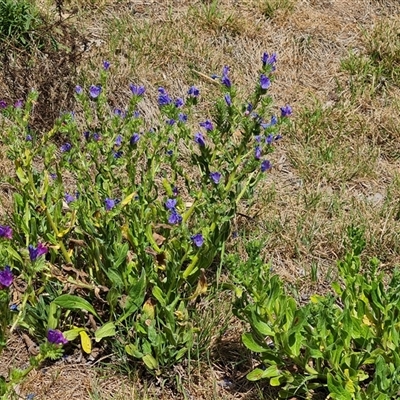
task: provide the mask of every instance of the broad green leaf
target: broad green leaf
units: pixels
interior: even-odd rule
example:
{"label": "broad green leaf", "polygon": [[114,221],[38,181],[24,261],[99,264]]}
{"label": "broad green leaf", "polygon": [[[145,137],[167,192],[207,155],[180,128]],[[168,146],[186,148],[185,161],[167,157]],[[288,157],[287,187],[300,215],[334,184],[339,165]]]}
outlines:
{"label": "broad green leaf", "polygon": [[[266,349],[262,346],[257,343],[254,339],[251,333],[244,333],[242,336],[242,341],[245,346],[250,350],[257,353],[261,353],[265,351]],[[265,347],[268,347],[266,343]]]}
{"label": "broad green leaf", "polygon": [[166,307],[165,295],[164,294],[162,291],[158,286],[154,286],[152,290],[152,293],[153,295],[161,305],[161,306]]}
{"label": "broad green leaf", "polygon": [[116,331],[115,326],[113,322],[108,322],[96,330],[95,334],[95,338],[96,342],[99,342],[102,338],[114,336],[116,333]]}
{"label": "broad green leaf", "polygon": [[86,330],[83,328],[74,327],[73,329],[66,331],[63,332],[64,337],[69,341],[73,341],[74,340],[79,336],[80,332]]}
{"label": "broad green leaf", "polygon": [[256,330],[262,335],[267,336],[274,336],[274,332],[268,324],[260,320],[262,318],[258,315],[253,311],[252,311],[250,315],[250,321],[249,321],[252,327]]}
{"label": "broad green leaf", "polygon": [[56,329],[57,325],[58,327],[57,309],[57,305],[53,302],[51,302],[49,308],[48,315],[47,328],[50,329]]}
{"label": "broad green leaf", "polygon": [[259,380],[263,378],[264,370],[260,369],[261,368],[257,368],[252,371],[246,376],[248,380],[253,381],[255,381]]}
{"label": "broad green leaf", "polygon": [[156,359],[150,354],[147,354],[143,356],[142,359],[146,366],[151,370],[157,369],[158,367],[158,363]]}
{"label": "broad green leaf", "polygon": [[129,344],[125,346],[125,350],[127,354],[131,356],[136,358],[140,358],[141,359],[143,357],[143,353],[142,353],[138,350],[137,346],[136,346],[132,344]]}
{"label": "broad green leaf", "polygon": [[91,313],[97,317],[99,318],[99,317],[92,305],[86,300],[74,295],[65,294],[60,296],[53,300],[54,303],[61,307],[68,309],[74,309],[85,310]]}

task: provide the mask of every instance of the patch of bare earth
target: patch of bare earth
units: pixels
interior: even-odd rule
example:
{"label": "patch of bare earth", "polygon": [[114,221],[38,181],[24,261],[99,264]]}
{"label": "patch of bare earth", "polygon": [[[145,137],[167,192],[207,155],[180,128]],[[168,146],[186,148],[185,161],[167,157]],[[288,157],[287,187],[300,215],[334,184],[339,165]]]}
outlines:
{"label": "patch of bare earth", "polygon": [[[399,263],[400,198],[399,161],[399,88],[391,83],[373,94],[364,92],[353,98],[349,74],[341,69],[341,62],[351,51],[362,55],[366,50],[364,31],[371,31],[375,25],[400,11],[398,1],[356,0],[296,1],[292,11],[278,10],[272,19],[264,18],[261,0],[233,1],[103,1],[98,7],[72,0],[63,4],[61,16],[83,36],[75,45],[80,52],[73,65],[62,66],[62,59],[35,57],[32,68],[22,62],[15,64],[15,71],[23,73],[13,87],[6,75],[0,75],[0,89],[10,101],[26,95],[28,77],[30,87],[45,88],[42,98],[48,95],[61,101],[51,108],[52,116],[72,106],[67,98],[75,84],[89,85],[96,82],[103,59],[111,61],[109,89],[111,106],[120,107],[129,97],[129,82],[144,84],[149,95],[141,111],[149,118],[157,117],[156,91],[158,86],[165,86],[174,97],[181,94],[192,84],[199,86],[202,94],[202,111],[209,113],[216,87],[201,76],[220,72],[223,65],[231,65],[232,78],[243,96],[253,87],[263,51],[277,52],[279,61],[271,94],[277,105],[291,104],[294,110],[293,127],[287,131],[272,157],[274,169],[258,192],[256,204],[249,208],[243,207],[243,215],[236,220],[237,230],[245,229],[265,241],[265,257],[277,272],[299,288],[299,292],[306,297],[311,291],[325,291],[329,281],[336,273],[335,264],[344,251],[345,228],[351,223],[365,227],[368,243],[367,254],[379,256],[387,270]],[[84,358],[50,364],[30,374],[26,382],[16,390],[23,397],[32,392],[36,399],[142,399],[152,398],[231,399],[276,398],[270,389],[247,385],[244,377],[253,365],[243,349],[236,350],[241,330],[240,325],[231,328],[228,335],[210,352],[216,357],[210,363],[200,363],[191,371],[186,365],[172,370],[170,383],[138,375],[131,379],[110,371],[98,370],[96,360],[89,362]],[[28,355],[24,341],[17,335],[11,338],[8,348],[0,358],[0,374],[12,365],[26,366]],[[46,122],[39,119],[47,103],[43,100],[37,119],[39,128],[47,128]],[[10,199],[2,182],[0,198]],[[37,73],[45,65],[46,83]],[[312,265],[317,275],[311,280]]]}

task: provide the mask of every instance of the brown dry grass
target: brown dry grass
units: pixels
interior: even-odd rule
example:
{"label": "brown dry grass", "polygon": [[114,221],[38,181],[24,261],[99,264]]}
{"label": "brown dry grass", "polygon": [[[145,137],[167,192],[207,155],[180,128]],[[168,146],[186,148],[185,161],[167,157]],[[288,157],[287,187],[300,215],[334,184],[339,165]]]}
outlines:
{"label": "brown dry grass", "polygon": [[[58,113],[71,107],[68,99],[75,85],[96,83],[98,70],[104,58],[112,63],[109,87],[112,105],[121,106],[128,97],[128,82],[144,84],[148,89],[149,96],[142,107],[147,118],[157,116],[155,96],[157,86],[164,86],[174,95],[179,95],[191,84],[199,85],[202,93],[204,113],[210,109],[215,88],[193,71],[209,75],[220,72],[223,65],[231,65],[233,79],[244,95],[254,81],[263,51],[278,52],[279,61],[275,84],[271,92],[277,105],[289,103],[294,107],[293,128],[288,131],[273,157],[274,171],[258,191],[256,205],[243,211],[249,218],[238,217],[237,227],[265,241],[265,257],[278,273],[294,284],[302,294],[325,289],[335,270],[335,263],[344,251],[343,242],[346,227],[351,223],[365,227],[368,242],[367,255],[377,255],[388,270],[399,263],[400,198],[399,159],[399,89],[394,76],[376,81],[370,72],[351,76],[340,67],[350,52],[362,55],[377,49],[386,57],[395,57],[378,31],[388,25],[398,27],[400,6],[396,0],[298,0],[292,2],[293,9],[277,9],[270,20],[262,13],[266,0],[222,1],[155,0],[122,2],[111,0],[84,2],[72,0],[62,2],[63,40],[74,52],[29,55],[13,53],[14,63],[7,66],[3,62],[0,78],[0,94],[10,101],[24,96],[31,86],[42,92],[35,122],[37,128],[46,129]],[[187,367],[171,372],[172,380],[178,383],[174,389],[154,380],[128,379],[113,373],[107,375],[81,363],[70,365],[59,363],[32,374],[20,390],[21,394],[36,393],[35,399],[140,399],[157,398],[228,399],[275,398],[267,389],[251,389],[244,383],[243,376],[251,367],[251,358],[241,365],[240,358],[246,354],[235,347],[241,327],[233,326],[221,352],[212,362],[199,364],[189,378]],[[0,363],[3,367],[10,361],[22,366],[27,361],[23,342],[14,336]],[[54,21],[59,17],[51,0],[42,0],[41,6]],[[319,274],[314,282],[310,278],[312,264]],[[392,29],[387,35],[398,35],[398,31]],[[8,198],[3,186],[0,196]],[[234,380],[233,389],[228,390],[230,380]]]}

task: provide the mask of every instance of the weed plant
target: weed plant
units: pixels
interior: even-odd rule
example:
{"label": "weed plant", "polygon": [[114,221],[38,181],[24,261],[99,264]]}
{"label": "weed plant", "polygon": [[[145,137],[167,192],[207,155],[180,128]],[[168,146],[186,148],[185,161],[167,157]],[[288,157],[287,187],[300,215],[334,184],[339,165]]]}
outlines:
{"label": "weed plant", "polygon": [[[201,98],[199,89],[192,85],[182,97],[174,98],[162,87],[158,88],[160,119],[155,125],[145,120],[138,110],[138,104],[146,94],[145,86],[129,84],[130,100],[125,108],[109,109],[107,83],[113,67],[105,60],[97,83],[86,87],[76,86],[77,111],[63,114],[50,131],[41,134],[30,129],[29,120],[39,94],[32,91],[26,100],[9,107],[2,101],[2,126],[9,149],[8,155],[15,165],[14,210],[9,220],[4,221],[0,254],[2,266],[2,308],[9,308],[10,279],[22,280],[27,287],[13,312],[2,313],[2,340],[4,344],[8,324],[25,329],[43,344],[39,355],[33,360],[30,368],[36,367],[43,359],[60,355],[66,343],[79,339],[84,352],[90,353],[93,341],[117,341],[124,351],[126,359],[139,359],[153,374],[161,374],[164,369],[182,360],[199,338],[204,342],[199,323],[197,304],[211,286],[215,285],[216,262],[220,257],[230,233],[230,225],[240,203],[251,203],[253,190],[271,168],[268,156],[280,138],[279,130],[293,111],[287,104],[276,114],[269,93],[277,56],[264,53],[260,72],[251,98],[243,104],[238,104],[235,87],[229,76],[229,67],[225,66],[220,75],[212,77],[219,83],[222,93],[210,118],[195,119],[194,108]],[[3,384],[2,393],[6,393],[27,371],[9,377],[9,384]]]}
{"label": "weed plant", "polygon": [[10,41],[18,46],[28,47],[31,42],[37,42],[37,35],[36,31],[43,23],[38,11],[33,3],[28,0],[0,0],[0,42]]}

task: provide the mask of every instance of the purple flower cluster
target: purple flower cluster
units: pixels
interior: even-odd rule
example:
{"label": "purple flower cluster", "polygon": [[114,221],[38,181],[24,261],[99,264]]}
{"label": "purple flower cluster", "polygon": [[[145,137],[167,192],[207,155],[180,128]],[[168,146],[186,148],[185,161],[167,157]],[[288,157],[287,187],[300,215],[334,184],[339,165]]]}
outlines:
{"label": "purple flower cluster", "polygon": [[8,239],[12,239],[13,232],[11,227],[6,225],[0,225],[0,237],[2,237]]}
{"label": "purple flower cluster", "polygon": [[212,131],[214,128],[212,122],[210,120],[206,120],[206,121],[200,123],[199,125],[205,129],[207,131]]}
{"label": "purple flower cluster", "polygon": [[210,176],[211,180],[216,184],[219,184],[221,177],[222,176],[221,173],[217,172],[211,172],[209,176]]}
{"label": "purple flower cluster", "polygon": [[12,284],[13,280],[13,275],[9,266],[5,266],[5,268],[1,271],[0,272],[0,289],[6,288],[10,286]]}
{"label": "purple flower cluster", "polygon": [[169,224],[178,224],[182,222],[182,217],[178,212],[176,209],[177,201],[176,199],[167,199],[165,203],[165,207],[170,213],[168,220]]}
{"label": "purple flower cluster", "polygon": [[61,146],[60,145],[60,150],[62,153],[69,152],[71,150],[72,146],[71,144],[67,142],[68,143],[66,143]]}
{"label": "purple flower cluster", "polygon": [[115,207],[115,206],[121,201],[117,199],[113,199],[107,198],[104,200],[106,211],[109,211]]}
{"label": "purple flower cluster", "polygon": [[199,248],[203,245],[204,241],[202,234],[196,234],[191,236],[191,239],[194,245]]}
{"label": "purple flower cluster", "polygon": [[261,170],[262,172],[266,172],[268,170],[272,168],[272,166],[269,160],[264,160],[261,164]]}
{"label": "purple flower cluster", "polygon": [[224,66],[222,73],[221,81],[223,85],[230,89],[231,86],[231,82],[228,76],[229,70],[229,66]]}
{"label": "purple flower cluster", "polygon": [[67,204],[69,204],[77,199],[77,195],[76,198],[74,195],[67,193],[65,193],[64,198],[64,199]]}
{"label": "purple flower cluster", "polygon": [[134,133],[130,139],[130,145],[132,145],[132,146],[136,144],[140,139],[140,135],[138,133]]}
{"label": "purple flower cluster", "polygon": [[131,84],[129,84],[130,89],[133,95],[138,96],[143,96],[143,95],[145,92],[145,87],[143,86],[139,86]]}
{"label": "purple flower cluster", "polygon": [[293,112],[291,106],[287,104],[288,105],[284,105],[286,106],[280,108],[281,112],[281,116],[283,117],[290,116],[292,113]]}
{"label": "purple flower cluster", "polygon": [[194,136],[194,141],[199,144],[200,147],[205,147],[205,141],[204,137],[201,132],[197,132]]}
{"label": "purple flower cluster", "polygon": [[198,97],[200,93],[199,89],[194,86],[191,86],[188,91],[188,95],[194,97]]}
{"label": "purple flower cluster", "polygon": [[270,56],[268,53],[264,52],[262,58],[262,63],[264,67],[269,66],[267,65],[271,66],[271,71],[275,71],[276,67],[275,65],[277,61],[277,57],[276,53],[272,53]]}
{"label": "purple flower cluster", "polygon": [[67,344],[68,342],[68,340],[66,339],[61,331],[52,329],[49,329],[47,333],[47,341],[53,344],[60,345]]}
{"label": "purple flower cluster", "polygon": [[30,259],[32,261],[34,261],[39,257],[47,253],[48,252],[48,248],[41,243],[38,243],[37,247],[32,246],[34,245],[29,245],[28,248]]}
{"label": "purple flower cluster", "polygon": [[168,105],[172,103],[172,99],[169,96],[167,92],[163,87],[159,87],[158,90],[159,94],[158,101],[159,106],[163,106]]}
{"label": "purple flower cluster", "polygon": [[99,85],[91,85],[89,89],[89,94],[92,99],[94,99],[98,98],[102,90],[102,87]]}
{"label": "purple flower cluster", "polygon": [[260,79],[260,86],[262,90],[266,90],[270,87],[271,83],[270,79],[265,75],[263,74],[261,74]]}

